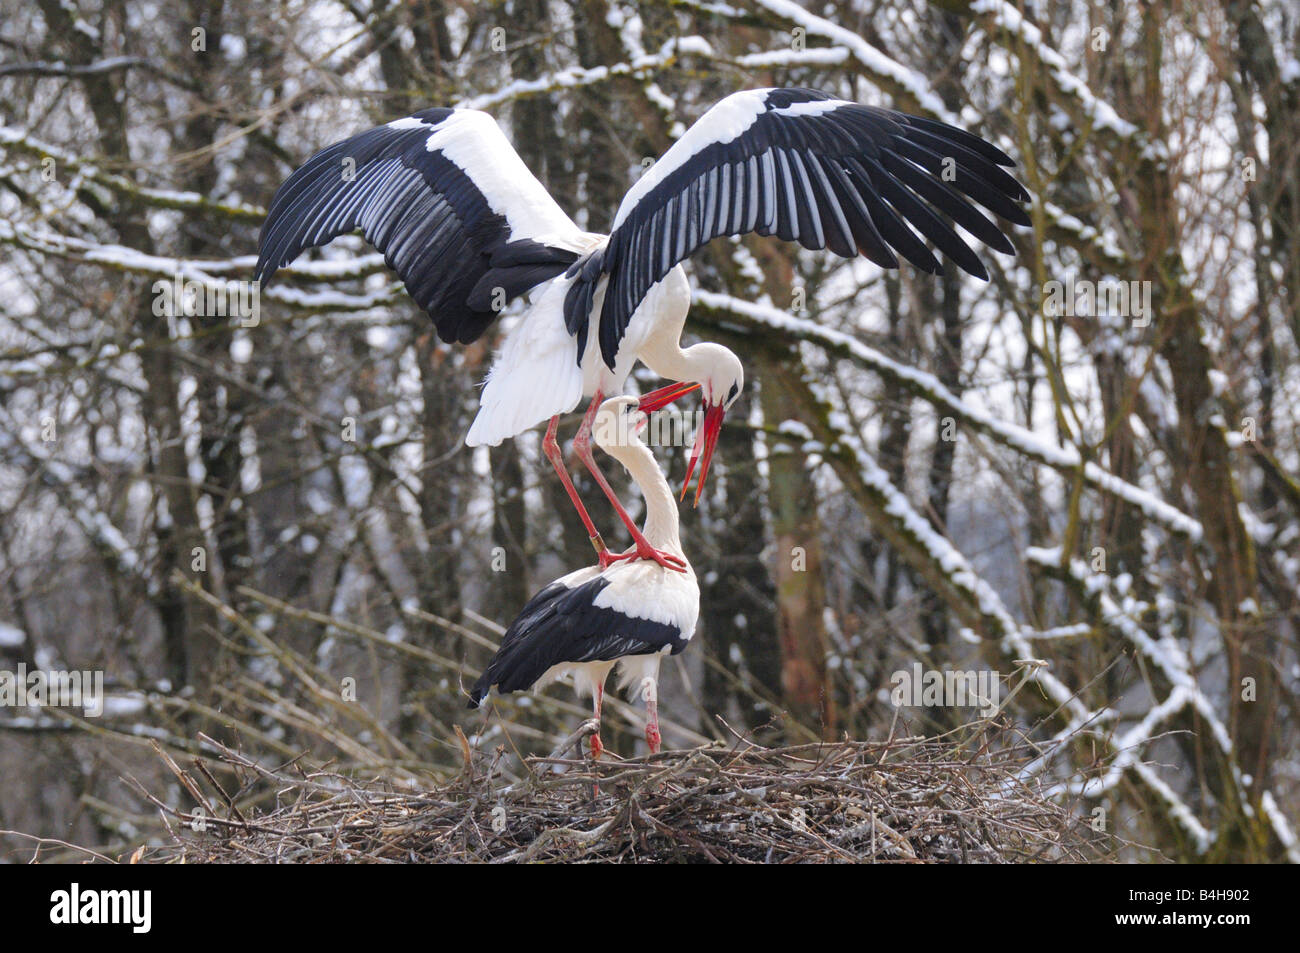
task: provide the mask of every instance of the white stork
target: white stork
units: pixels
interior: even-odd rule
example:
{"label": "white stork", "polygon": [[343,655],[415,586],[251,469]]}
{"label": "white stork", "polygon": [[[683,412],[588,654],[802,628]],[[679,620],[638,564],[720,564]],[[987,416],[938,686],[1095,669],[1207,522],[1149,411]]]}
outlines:
{"label": "white stork", "polygon": [[[570,671],[579,695],[591,695],[597,729],[591,738],[592,756],[599,759],[602,748],[599,731],[605,681],[616,664],[619,668],[619,687],[643,698],[647,709],[645,736],[651,753],[658,752],[661,740],[657,710],[658,671],[663,655],[680,653],[692,638],[698,617],[700,596],[697,580],[681,549],[676,500],[651,451],[637,436],[646,423],[648,413],[663,405],[665,398],[619,396],[602,402],[593,420],[596,444],[625,466],[646,501],[644,536],[657,550],[674,556],[683,570],[677,573],[647,560],[616,561],[612,565],[588,567],[561,577],[534,595],[508,629],[497,652],[471,690],[469,707],[476,709],[494,685],[501,694],[541,686]],[[635,547],[614,560],[636,555]]]}
{"label": "white stork", "polygon": [[534,289],[531,306],[504,342],[491,371],[466,443],[494,446],[550,418],[544,446],[606,567],[610,558],[565,469],[556,437],[559,416],[592,397],[573,446],[631,533],[639,556],[669,565],[673,560],[649,546],[597,468],[588,445],[593,414],[606,395],[620,393],[637,359],[662,378],[702,387],[706,414],[691,457],[686,484],[701,459],[697,504],[725,413],[743,388],[743,365],[729,349],[712,343],[679,346],[691,294],[681,263],[713,238],[757,232],[850,257],[860,253],[886,269],[898,267],[895,251],[926,273],[941,269],[921,235],[965,270],[986,280],[983,264],[947,220],[1002,253],[1014,253],[1008,238],[971,200],[1008,223],[1030,224],[1019,202],[1029,195],[1004,169],[1013,160],[980,137],[937,121],[830,97],[816,90],[779,88],[735,92],[712,107],[626,192],[608,236],[581,231],[530,173],[492,118],[479,110],[432,108],[360,134],[318,152],[278,188],[261,234],[256,278],[265,282],[303,251],[358,228],[381,253],[446,342],[470,343],[482,335],[508,301]]}

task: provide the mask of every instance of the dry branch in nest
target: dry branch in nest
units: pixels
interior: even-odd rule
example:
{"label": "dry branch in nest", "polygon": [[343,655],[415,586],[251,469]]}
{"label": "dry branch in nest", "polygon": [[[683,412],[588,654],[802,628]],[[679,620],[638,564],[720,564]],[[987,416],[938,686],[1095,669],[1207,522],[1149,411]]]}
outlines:
{"label": "dry branch in nest", "polygon": [[[146,850],[139,860],[160,862],[770,862],[1026,862],[1096,861],[1113,856],[1115,841],[1091,830],[1086,820],[1019,780],[1023,752],[983,749],[975,754],[951,740],[909,738],[880,742],[840,742],[765,749],[746,743],[667,752],[651,757],[598,763],[559,756],[582,745],[581,730],[549,758],[527,758],[524,781],[506,785],[495,767],[504,750],[489,759],[465,749],[465,769],[459,777],[421,793],[401,792],[382,782],[362,782],[325,771],[306,771],[300,777],[274,772],[226,748],[222,757],[240,776],[273,785],[278,806],[271,811],[238,810],[209,773],[197,778],[173,763],[169,765],[204,809],[198,816],[174,810],[152,796],[173,836],[171,844]],[[192,830],[197,816],[206,830]]]}

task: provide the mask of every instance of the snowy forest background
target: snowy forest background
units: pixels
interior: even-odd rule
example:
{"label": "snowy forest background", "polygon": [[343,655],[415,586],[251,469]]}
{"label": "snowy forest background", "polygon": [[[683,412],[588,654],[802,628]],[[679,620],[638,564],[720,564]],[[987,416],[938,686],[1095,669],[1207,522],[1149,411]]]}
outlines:
{"label": "snowy forest background", "polygon": [[[1296,733],[1300,584],[1300,14],[1285,2],[1003,2],[688,0],[631,4],[606,0],[206,0],[0,0],[0,667],[103,669],[113,697],[97,720],[70,709],[0,709],[0,827],[123,851],[153,833],[157,818],[124,777],[181,804],[187,797],[148,746],[203,757],[202,732],[278,764],[294,758],[412,784],[460,769],[456,724],[484,751],[542,752],[585,716],[564,686],[466,713],[462,690],[532,590],[591,559],[591,548],[533,433],[490,453],[462,445],[494,341],[447,349],[372,250],[349,238],[297,263],[261,295],[256,327],[223,314],[167,315],[154,282],[249,280],[263,211],[282,178],[322,145],[428,105],[473,105],[497,116],[526,163],[581,226],[604,232],[626,187],[710,104],[738,88],[796,84],[957,122],[1006,148],[1035,201],[1015,259],[982,253],[993,280],[887,271],[759,238],[715,242],[690,265],[697,294],[687,332],[732,346],[747,363],[747,393],[725,429],[706,499],[682,509],[684,545],[702,580],[702,623],[687,654],[665,667],[665,742],[674,747],[745,734],[762,743],[942,732],[980,717],[973,709],[893,706],[889,676],[900,668],[991,669],[1002,679],[1001,737],[1029,738],[1038,748],[1024,775],[1140,845],[1132,859],[1299,860],[1300,736]],[[1045,308],[1053,282],[1149,282],[1150,313],[1112,307]],[[608,713],[606,745],[627,755],[640,747],[637,714],[621,704]],[[675,488],[686,471],[681,448],[659,452]],[[27,857],[30,841],[0,836],[3,857]],[[600,504],[595,519],[614,541],[623,533]]]}

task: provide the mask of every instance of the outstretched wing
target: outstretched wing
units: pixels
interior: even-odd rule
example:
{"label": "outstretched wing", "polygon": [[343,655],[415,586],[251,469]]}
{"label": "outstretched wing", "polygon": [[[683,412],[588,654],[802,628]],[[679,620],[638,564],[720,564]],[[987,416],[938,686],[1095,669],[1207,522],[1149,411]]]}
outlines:
{"label": "outstretched wing", "polygon": [[1018,202],[1029,198],[1025,189],[1003,169],[1014,162],[982,138],[941,122],[837,99],[811,89],[765,89],[735,93],[715,105],[634,184],[619,207],[609,242],[568,270],[576,279],[565,302],[566,321],[572,334],[590,312],[599,277],[609,275],[599,327],[602,357],[612,368],[622,334],[645,293],[679,263],[713,238],[754,232],[853,257],[859,252],[886,269],[899,266],[895,251],[924,272],[937,273],[941,265],[922,240],[921,235],[968,272],[986,280],[986,268],[945,217],[997,251],[1014,253],[1008,238],[972,201],[1013,224],[1031,224]]}
{"label": "outstretched wing", "polygon": [[342,234],[358,229],[385,257],[414,300],[432,318],[442,341],[466,343],[476,340],[492,322],[505,302],[563,271],[578,255],[568,245],[580,232],[529,171],[492,118],[480,111],[433,108],[367,131],[320,151],[292,174],[277,191],[261,234],[256,277],[265,282],[307,248],[322,245]]}

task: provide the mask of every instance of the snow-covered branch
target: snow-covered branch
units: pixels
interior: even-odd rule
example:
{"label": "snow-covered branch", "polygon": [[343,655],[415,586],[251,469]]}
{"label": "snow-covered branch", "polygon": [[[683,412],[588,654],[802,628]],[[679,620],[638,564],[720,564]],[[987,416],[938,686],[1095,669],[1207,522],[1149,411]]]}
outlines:
{"label": "snow-covered branch", "polygon": [[751,304],[727,295],[697,290],[693,298],[715,321],[740,325],[748,330],[772,332],[817,345],[835,356],[846,357],[890,380],[978,432],[1024,456],[1071,476],[1082,466],[1084,479],[1089,485],[1141,508],[1149,517],[1171,531],[1197,541],[1202,534],[1200,523],[1150,492],[1125,481],[1090,461],[1085,464],[1076,448],[1052,444],[1027,429],[984,413],[952,393],[932,374],[894,360],[848,334],[788,314],[769,306]]}
{"label": "snow-covered branch", "polygon": [[44,141],[22,130],[0,125],[0,148],[33,156],[40,160],[52,160],[57,175],[74,174],[152,207],[182,210],[225,219],[260,223],[265,217],[265,210],[257,206],[217,201],[194,192],[168,190],[143,186],[122,175],[105,171],[92,162],[70,151]]}

